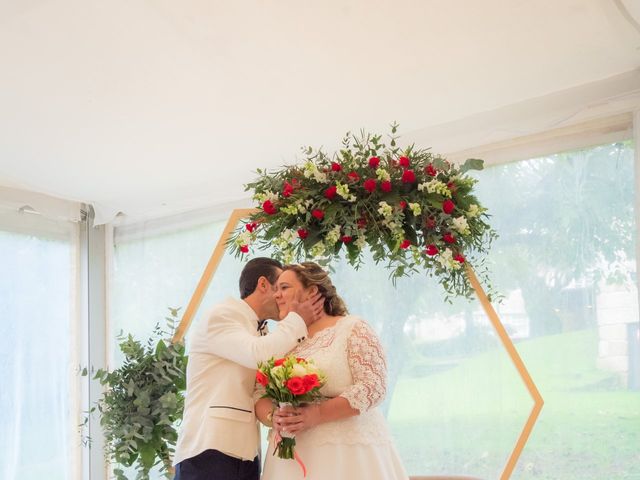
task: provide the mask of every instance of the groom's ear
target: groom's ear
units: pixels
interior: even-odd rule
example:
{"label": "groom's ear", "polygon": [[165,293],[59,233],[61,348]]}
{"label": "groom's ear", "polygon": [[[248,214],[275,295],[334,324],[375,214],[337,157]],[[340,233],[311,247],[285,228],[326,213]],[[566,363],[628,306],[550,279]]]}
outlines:
{"label": "groom's ear", "polygon": [[258,280],[256,289],[260,291],[262,293],[264,293],[271,290],[271,285],[267,278],[265,276],[261,276]]}

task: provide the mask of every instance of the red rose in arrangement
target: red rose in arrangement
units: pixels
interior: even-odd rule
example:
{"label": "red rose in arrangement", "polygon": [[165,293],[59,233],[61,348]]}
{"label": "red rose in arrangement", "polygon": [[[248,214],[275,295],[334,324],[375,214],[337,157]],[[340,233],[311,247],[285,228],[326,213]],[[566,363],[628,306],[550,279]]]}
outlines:
{"label": "red rose in arrangement", "polygon": [[337,191],[337,187],[335,185],[330,187],[325,190],[324,195],[327,199],[332,200],[336,195]]}
{"label": "red rose in arrangement", "polygon": [[299,377],[293,377],[286,382],[286,386],[293,395],[301,395],[305,393],[305,387],[304,383],[303,378]]}
{"label": "red rose in arrangement", "polygon": [[269,215],[273,215],[277,213],[277,210],[273,204],[270,200],[266,200],[263,204],[262,207],[265,213]]}
{"label": "red rose in arrangement", "polygon": [[259,384],[263,386],[267,386],[268,384],[268,377],[263,373],[259,370],[256,373],[256,380]]}
{"label": "red rose in arrangement", "polygon": [[409,169],[408,169],[403,172],[402,178],[402,182],[405,183],[414,183],[416,180],[415,174],[413,170]]}
{"label": "red rose in arrangement", "polygon": [[443,202],[442,207],[443,212],[447,214],[451,214],[454,210],[455,209],[455,205],[453,201],[448,199]]}
{"label": "red rose in arrangement", "polygon": [[367,179],[363,184],[364,189],[370,193],[372,193],[375,191],[377,184],[376,180],[372,179]]}
{"label": "red rose in arrangement", "polygon": [[294,191],[294,187],[288,182],[285,181],[284,184],[282,195],[286,198],[290,196]]}

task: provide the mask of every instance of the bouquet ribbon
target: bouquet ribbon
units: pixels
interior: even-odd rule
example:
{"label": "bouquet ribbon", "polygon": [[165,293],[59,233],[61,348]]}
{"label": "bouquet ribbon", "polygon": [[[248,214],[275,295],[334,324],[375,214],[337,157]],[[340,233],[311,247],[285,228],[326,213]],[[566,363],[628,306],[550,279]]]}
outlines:
{"label": "bouquet ribbon", "polygon": [[[303,473],[303,478],[306,478],[307,472],[306,466],[305,465],[298,453],[294,451],[294,458],[301,468]],[[276,449],[278,445],[282,440],[282,438],[277,430],[275,430],[275,435],[274,439],[276,447]]]}

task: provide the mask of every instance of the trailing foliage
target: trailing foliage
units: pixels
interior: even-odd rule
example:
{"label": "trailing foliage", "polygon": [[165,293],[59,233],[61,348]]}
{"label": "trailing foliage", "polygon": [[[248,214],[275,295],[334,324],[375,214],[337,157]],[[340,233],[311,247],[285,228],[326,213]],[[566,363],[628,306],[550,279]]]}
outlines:
{"label": "trailing foliage", "polygon": [[170,332],[163,331],[157,324],[148,342],[144,343],[121,333],[118,337],[119,347],[125,357],[121,366],[111,371],[99,369],[94,376],[106,389],[92,412],[97,409],[105,438],[105,453],[109,461],[119,466],[113,469],[117,480],[127,480],[123,468],[134,466],[137,472],[137,479],[148,480],[150,470],[159,463],[163,472],[169,477],[169,469],[177,438],[176,424],[182,417],[184,402],[183,392],[186,387],[186,374],[187,358],[183,343],[171,343],[171,334],[176,322],[179,309],[170,308],[170,316],[166,318]]}

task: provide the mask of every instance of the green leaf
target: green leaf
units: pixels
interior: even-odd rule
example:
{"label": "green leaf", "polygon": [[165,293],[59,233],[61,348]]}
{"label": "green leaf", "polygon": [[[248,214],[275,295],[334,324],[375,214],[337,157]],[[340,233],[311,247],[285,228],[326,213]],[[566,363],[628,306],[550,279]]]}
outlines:
{"label": "green leaf", "polygon": [[464,173],[470,170],[483,170],[484,166],[484,161],[480,159],[476,159],[470,158],[469,160],[468,158],[460,168],[460,173]]}

